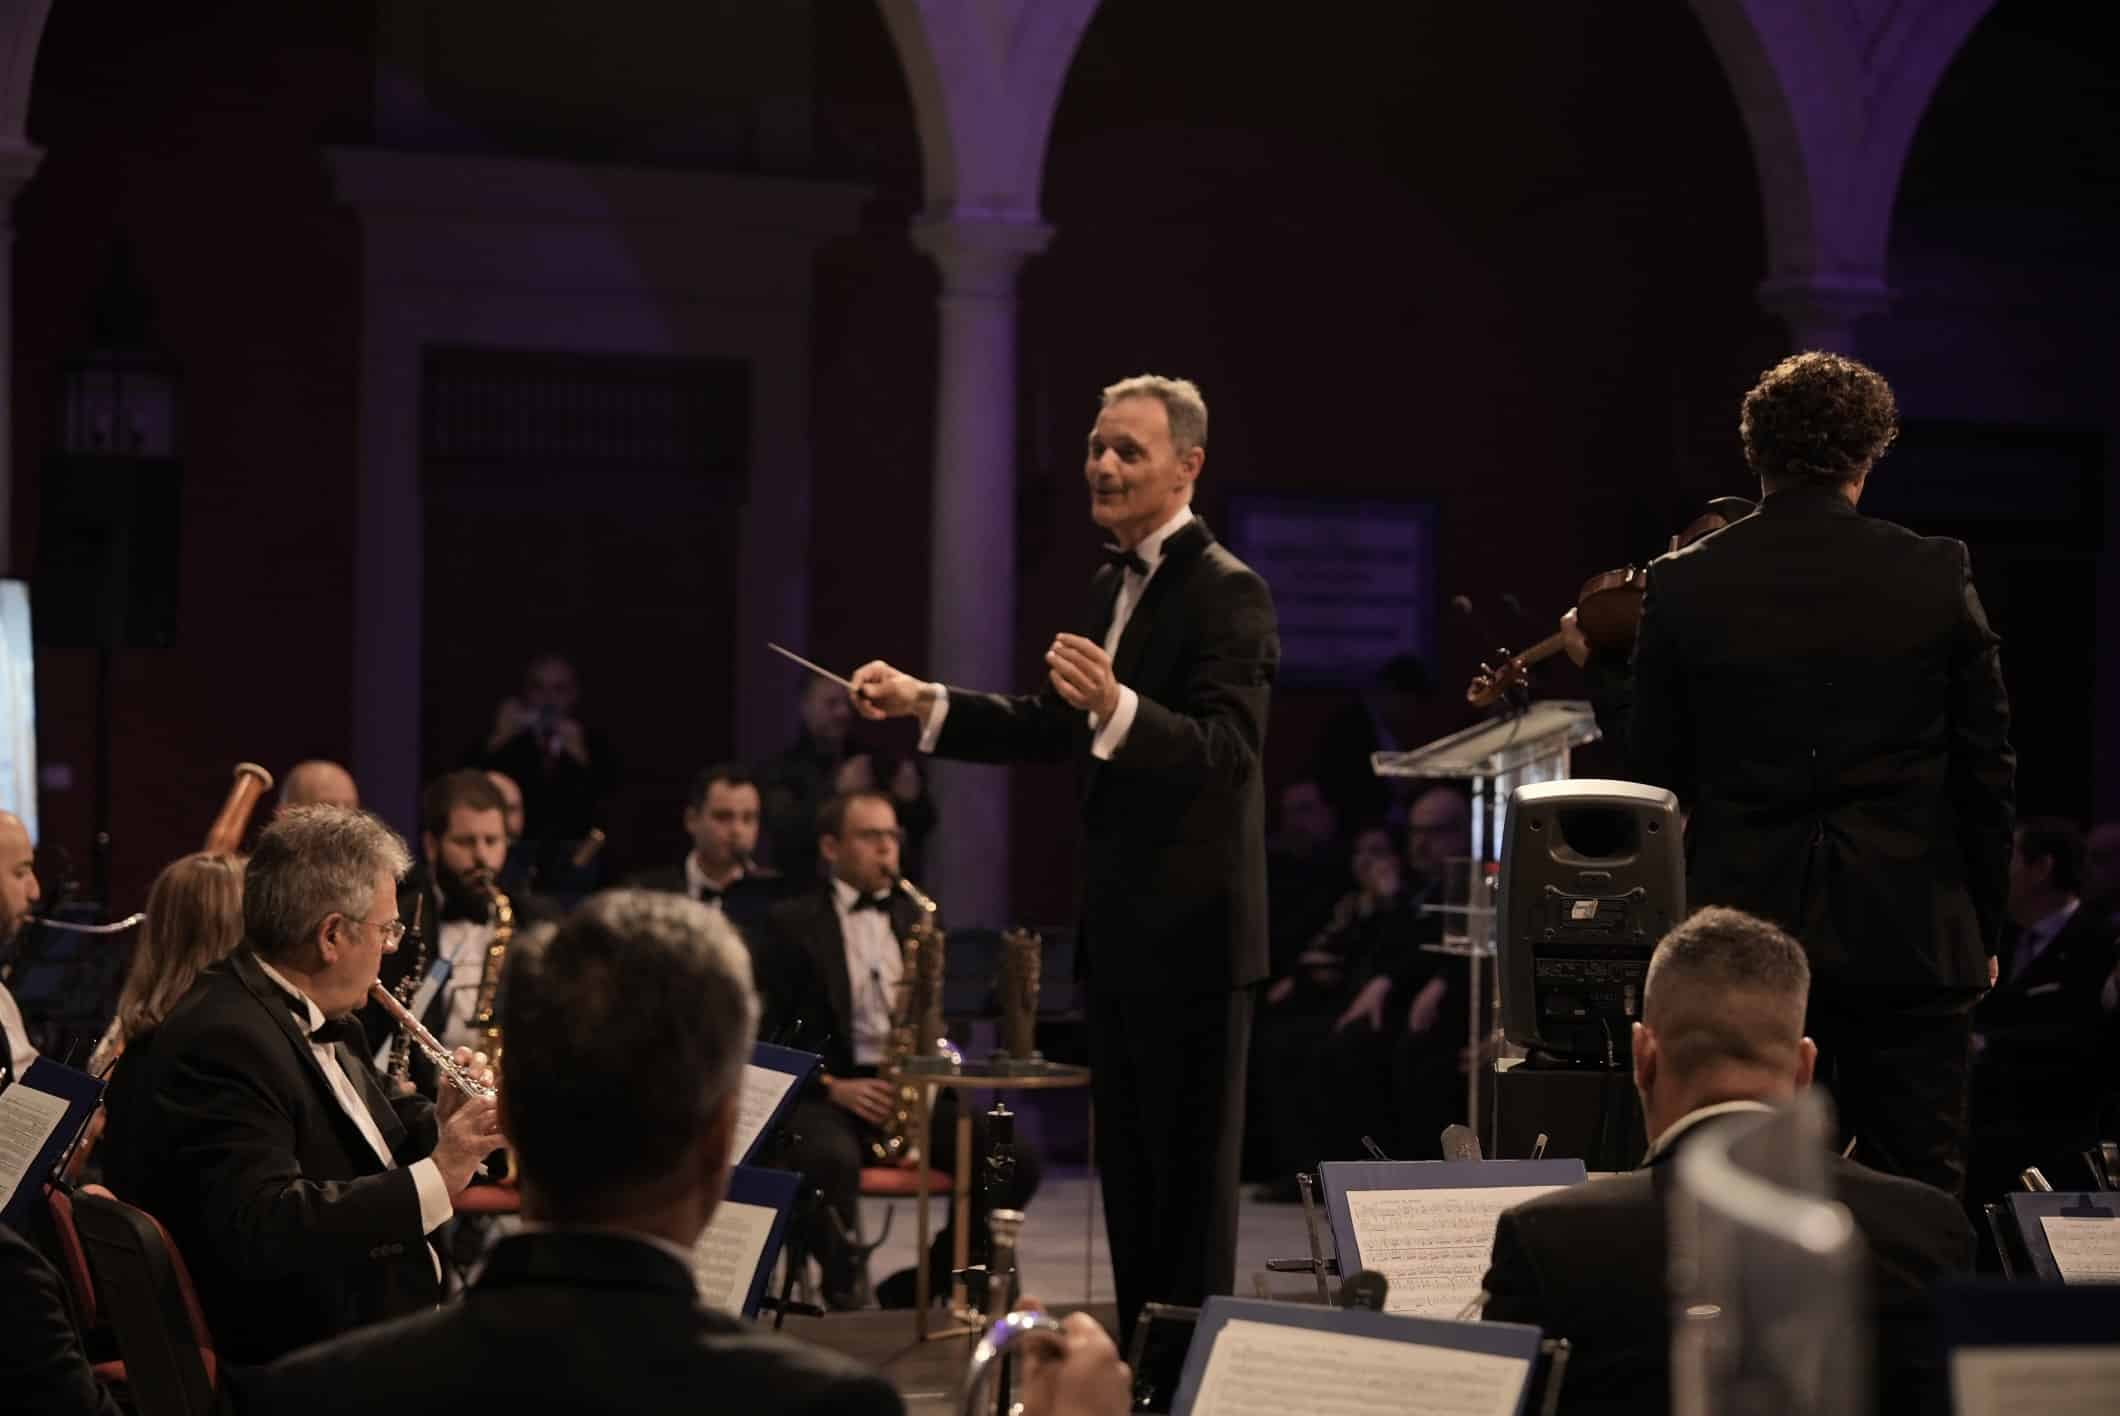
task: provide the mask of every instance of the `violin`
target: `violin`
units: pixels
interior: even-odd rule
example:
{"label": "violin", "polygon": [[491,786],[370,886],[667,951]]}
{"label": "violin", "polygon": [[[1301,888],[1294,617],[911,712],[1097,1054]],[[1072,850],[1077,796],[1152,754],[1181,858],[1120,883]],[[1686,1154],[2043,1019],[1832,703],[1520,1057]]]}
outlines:
{"label": "violin", "polygon": [[[1647,579],[1646,568],[1629,565],[1593,576],[1580,588],[1574,608],[1579,628],[1594,649],[1601,653],[1629,653],[1637,634]],[[1526,679],[1530,667],[1564,650],[1567,638],[1560,630],[1513,654],[1504,652],[1498,665],[1483,663],[1466,690],[1467,703],[1480,708],[1493,704]],[[1677,551],[1757,511],[1757,503],[1741,497],[1728,496],[1711,499],[1706,510],[1670,540],[1668,550]]]}

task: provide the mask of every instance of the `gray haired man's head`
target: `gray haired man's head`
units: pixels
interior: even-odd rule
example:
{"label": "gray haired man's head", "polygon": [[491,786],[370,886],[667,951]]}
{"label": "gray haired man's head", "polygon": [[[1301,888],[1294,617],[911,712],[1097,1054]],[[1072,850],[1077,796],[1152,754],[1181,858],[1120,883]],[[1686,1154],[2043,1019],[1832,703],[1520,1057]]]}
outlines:
{"label": "gray haired man's head", "polygon": [[721,913],[684,897],[656,891],[616,890],[595,895],[559,924],[524,935],[509,951],[500,1008],[505,1044],[501,1075],[504,1122],[528,1191],[536,1191],[541,1217],[551,1221],[606,1219],[658,1186],[709,1186],[718,1198],[738,1088],[755,1039],[760,1007],[745,946]]}

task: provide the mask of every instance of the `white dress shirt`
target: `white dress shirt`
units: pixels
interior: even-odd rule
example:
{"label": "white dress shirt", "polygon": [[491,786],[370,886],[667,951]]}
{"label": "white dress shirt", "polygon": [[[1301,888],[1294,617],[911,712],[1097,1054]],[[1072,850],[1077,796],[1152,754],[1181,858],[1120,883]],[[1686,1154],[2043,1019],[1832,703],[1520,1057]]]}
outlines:
{"label": "white dress shirt", "polygon": [[888,1057],[892,1008],[904,966],[902,946],[895,935],[888,910],[853,909],[860,892],[836,876],[833,881],[833,899],[844,942],[849,983],[851,1042],[853,1058],[858,1065],[880,1066]]}
{"label": "white dress shirt", "polygon": [[[688,852],[684,859],[684,871],[687,895],[695,901],[699,901],[716,910],[723,909],[720,894],[745,877],[745,872],[740,868],[722,884],[718,886],[708,879],[693,853]],[[716,892],[713,897],[701,900],[702,892],[710,890]]]}
{"label": "white dress shirt", "polygon": [[1722,1115],[1744,1112],[1768,1112],[1774,1109],[1765,1103],[1749,1100],[1735,1100],[1698,1108],[1681,1117],[1659,1134],[1649,1146],[1645,1160],[1653,1159],[1668,1149],[1684,1133],[1703,1121]]}
{"label": "white dress shirt", "polygon": [[[1113,607],[1113,616],[1102,645],[1107,655],[1115,658],[1118,645],[1146,587],[1163,562],[1163,548],[1171,536],[1195,519],[1188,504],[1146,537],[1133,550],[1147,568],[1145,574],[1128,567],[1122,571],[1121,585]],[[1125,743],[1138,710],[1139,698],[1133,689],[1121,683],[1118,689],[1118,700],[1110,719],[1100,724],[1095,713],[1089,715],[1094,734],[1091,746],[1092,756],[1109,761]],[[918,750],[932,754],[948,714],[947,686],[935,682],[928,686],[934,697],[924,719]]]}
{"label": "white dress shirt", "polygon": [[442,923],[437,931],[436,956],[448,963],[448,972],[441,986],[446,1006],[439,1037],[449,1047],[482,1045],[479,1033],[470,1026],[486,966],[488,947],[494,935],[494,927],[486,922],[457,920]]}
{"label": "white dress shirt", "polygon": [[5,986],[0,984],[0,1033],[4,1033],[4,1040],[0,1042],[5,1047],[14,1079],[20,1081],[30,1065],[38,1056],[27,1035],[22,1013]]}
{"label": "white dress shirt", "polygon": [[[341,1108],[354,1123],[386,1169],[398,1168],[375,1120],[342,1067],[332,1046],[314,1039],[313,1034],[327,1020],[315,1002],[259,957],[259,968],[276,985],[302,1005],[307,1015],[306,1031],[312,1035],[309,1046]],[[431,1233],[453,1216],[453,1204],[436,1162],[430,1155],[409,1166],[419,1198],[422,1232]]]}

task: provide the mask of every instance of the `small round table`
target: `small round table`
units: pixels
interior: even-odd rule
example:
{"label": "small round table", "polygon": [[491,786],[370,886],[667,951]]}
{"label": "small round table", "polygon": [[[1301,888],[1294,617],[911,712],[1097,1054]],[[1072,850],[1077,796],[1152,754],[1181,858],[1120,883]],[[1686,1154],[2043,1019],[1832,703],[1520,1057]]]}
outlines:
{"label": "small round table", "polygon": [[[931,1333],[929,1311],[933,1297],[928,1252],[930,1243],[929,1184],[934,1094],[937,1088],[988,1092],[1080,1088],[1089,1086],[1092,1071],[1087,1066],[1003,1057],[987,1062],[965,1062],[931,1070],[915,1067],[885,1071],[883,1078],[894,1085],[919,1086],[922,1095],[916,1136],[922,1163],[917,1166],[916,1336],[921,1340],[955,1337],[976,1329],[962,1325]],[[956,1121],[953,1269],[964,1270],[969,1260],[970,1180],[972,1137],[972,1109],[960,1103]],[[1086,1229],[1086,1255],[1094,1252],[1095,1190],[1092,1184]],[[965,1294],[961,1279],[952,1284],[952,1316],[961,1324]],[[1085,1296],[1090,1292],[1090,1258],[1085,1259]],[[1092,1149],[1091,1180],[1096,1179]]]}

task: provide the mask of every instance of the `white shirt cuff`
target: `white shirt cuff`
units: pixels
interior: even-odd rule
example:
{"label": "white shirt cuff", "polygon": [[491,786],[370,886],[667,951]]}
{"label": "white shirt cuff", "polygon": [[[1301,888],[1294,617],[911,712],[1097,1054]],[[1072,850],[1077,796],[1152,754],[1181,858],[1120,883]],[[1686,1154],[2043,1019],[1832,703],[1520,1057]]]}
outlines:
{"label": "white shirt cuff", "polygon": [[930,755],[934,750],[945,722],[949,708],[947,688],[938,682],[927,685],[934,695],[933,701],[926,711],[921,734],[917,745],[920,752]]}
{"label": "white shirt cuff", "polygon": [[454,1215],[453,1203],[435,1160],[430,1156],[414,1163],[409,1170],[414,1179],[419,1198],[422,1234],[431,1234]]}
{"label": "white shirt cuff", "polygon": [[1110,760],[1126,741],[1137,712],[1139,703],[1138,695],[1129,687],[1121,685],[1118,690],[1118,702],[1109,720],[1097,727],[1091,746],[1092,755],[1101,760]]}

